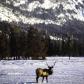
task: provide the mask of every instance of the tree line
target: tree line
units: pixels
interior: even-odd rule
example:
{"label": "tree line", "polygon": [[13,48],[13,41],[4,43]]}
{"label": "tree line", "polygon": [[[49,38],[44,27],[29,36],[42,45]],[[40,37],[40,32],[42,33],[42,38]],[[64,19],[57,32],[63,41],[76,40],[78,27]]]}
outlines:
{"label": "tree line", "polygon": [[30,57],[35,60],[36,59],[45,59],[47,49],[45,45],[46,41],[41,32],[40,30],[41,29],[35,28],[32,26],[31,25],[28,31],[26,31],[16,24],[12,23],[13,22],[9,23],[5,21],[3,22],[1,22],[0,25],[0,30],[1,28],[0,35],[0,59],[6,59],[10,60],[8,59],[13,58],[14,60],[18,60],[22,58],[23,59],[30,59]]}
{"label": "tree line", "polygon": [[[25,31],[24,28],[22,28],[15,23],[9,23],[5,21],[1,22],[0,23],[0,60],[3,59],[8,59],[8,60],[13,58],[14,60],[18,60],[22,58],[23,59],[30,59],[30,57],[35,60],[38,59],[45,59],[46,56],[70,56],[68,57],[73,56],[84,56],[84,43],[79,43],[77,39],[72,39],[70,35],[67,32],[66,36],[66,39],[62,37],[62,40],[56,40],[52,39],[51,41],[50,36],[50,34],[49,33],[45,34],[45,38],[43,35],[40,29],[38,28],[34,28],[34,27],[30,25],[29,29],[27,30],[29,31]],[[53,36],[58,38],[57,35],[55,35]]]}
{"label": "tree line", "polygon": [[[70,56],[68,57],[73,56],[73,57],[78,56],[84,56],[84,42],[83,41],[80,43],[77,38],[73,38],[73,34],[72,36],[69,34],[68,33],[67,31],[66,36],[64,39],[61,35],[61,40],[55,40],[50,38],[50,34],[48,32],[45,37],[46,41],[46,47],[48,47],[47,54],[47,56]],[[57,34],[54,34],[53,37],[58,38]]]}

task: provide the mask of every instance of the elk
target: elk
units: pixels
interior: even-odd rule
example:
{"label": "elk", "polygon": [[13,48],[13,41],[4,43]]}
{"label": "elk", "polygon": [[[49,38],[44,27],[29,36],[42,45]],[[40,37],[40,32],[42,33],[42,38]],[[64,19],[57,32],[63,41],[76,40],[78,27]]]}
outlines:
{"label": "elk", "polygon": [[38,84],[38,79],[39,77],[43,77],[42,82],[43,82],[45,76],[46,78],[47,83],[48,81],[48,76],[51,75],[52,75],[53,71],[53,67],[55,66],[56,60],[53,66],[48,66],[47,61],[46,63],[49,69],[45,69],[39,68],[36,69],[36,74],[37,78],[36,76],[36,81]]}

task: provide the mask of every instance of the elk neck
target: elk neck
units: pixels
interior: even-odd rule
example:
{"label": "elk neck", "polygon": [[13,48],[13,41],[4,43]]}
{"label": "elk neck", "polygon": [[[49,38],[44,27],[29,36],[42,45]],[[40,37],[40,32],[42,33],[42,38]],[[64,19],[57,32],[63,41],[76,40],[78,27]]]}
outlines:
{"label": "elk neck", "polygon": [[49,75],[52,75],[53,72],[53,68],[49,68],[48,72],[49,70]]}

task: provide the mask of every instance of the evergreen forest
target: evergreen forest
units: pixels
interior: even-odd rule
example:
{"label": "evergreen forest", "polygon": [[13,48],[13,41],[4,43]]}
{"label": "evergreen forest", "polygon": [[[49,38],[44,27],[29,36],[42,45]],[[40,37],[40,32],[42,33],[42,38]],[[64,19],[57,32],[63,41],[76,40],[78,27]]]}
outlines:
{"label": "evergreen forest", "polygon": [[[66,33],[66,40],[63,36],[62,39],[63,40],[58,40],[50,39],[50,35],[51,34],[47,33],[46,32],[44,36],[39,28],[34,28],[34,26],[30,25],[29,29],[27,30],[29,31],[23,30],[25,29],[19,26],[15,23],[9,23],[5,21],[1,22],[0,22],[0,60],[6,59],[7,60],[13,59],[14,60],[20,60],[21,58],[26,60],[31,58],[33,60],[37,60],[42,59],[44,60],[46,56],[70,56],[68,57],[73,56],[84,56],[84,44],[83,40],[81,43],[76,39],[72,38],[72,36],[70,34]],[[54,37],[58,38],[57,34],[54,34]]]}

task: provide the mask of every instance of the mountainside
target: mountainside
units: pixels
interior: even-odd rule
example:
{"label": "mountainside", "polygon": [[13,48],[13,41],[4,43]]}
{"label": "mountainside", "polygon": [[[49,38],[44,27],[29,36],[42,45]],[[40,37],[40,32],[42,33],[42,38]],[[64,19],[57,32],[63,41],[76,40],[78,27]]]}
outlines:
{"label": "mountainside", "polygon": [[65,34],[67,33],[65,32],[69,32],[71,34],[76,35],[74,36],[79,37],[84,34],[84,29],[83,31],[84,25],[84,0],[0,0],[0,19],[1,21],[5,20],[11,22],[11,21],[16,22],[20,25],[24,27],[27,30],[30,24],[34,25],[34,26],[39,28],[43,31],[45,31],[47,29],[50,33]]}

